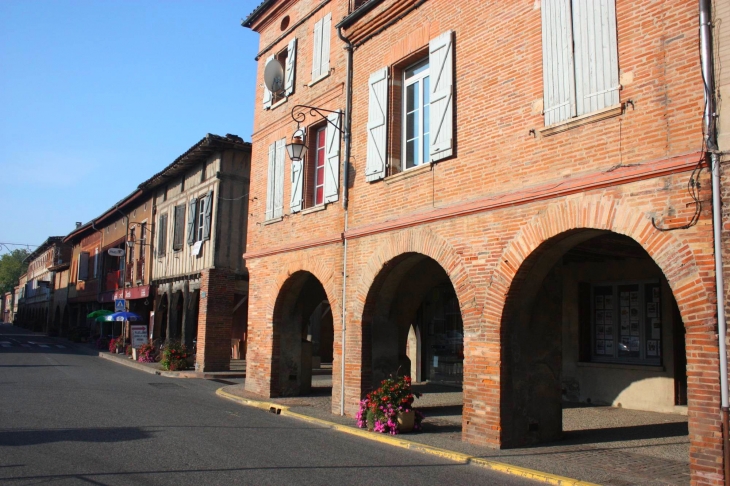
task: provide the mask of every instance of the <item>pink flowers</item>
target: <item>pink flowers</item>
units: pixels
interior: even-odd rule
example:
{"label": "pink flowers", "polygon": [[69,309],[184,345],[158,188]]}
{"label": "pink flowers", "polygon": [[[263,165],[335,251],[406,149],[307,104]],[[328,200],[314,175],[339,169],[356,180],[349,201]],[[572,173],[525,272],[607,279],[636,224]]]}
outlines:
{"label": "pink flowers", "polygon": [[[356,417],[356,425],[361,428],[368,428],[377,432],[395,435],[399,433],[398,418],[398,413],[409,413],[414,410],[412,406],[413,400],[421,394],[411,392],[411,381],[409,376],[395,378],[391,377],[381,382],[381,387],[367,394],[365,399],[361,401]],[[422,413],[415,411],[415,423],[414,430],[421,430]]]}

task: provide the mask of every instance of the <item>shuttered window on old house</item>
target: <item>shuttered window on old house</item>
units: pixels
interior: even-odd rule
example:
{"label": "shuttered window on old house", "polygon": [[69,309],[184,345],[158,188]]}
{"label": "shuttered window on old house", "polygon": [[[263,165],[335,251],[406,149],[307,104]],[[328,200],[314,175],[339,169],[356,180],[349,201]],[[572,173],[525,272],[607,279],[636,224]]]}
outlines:
{"label": "shuttered window on old house", "polygon": [[168,214],[163,214],[159,216],[158,229],[158,233],[157,252],[158,256],[163,256],[166,254],[167,236],[167,228]]}
{"label": "shuttered window on old house", "polygon": [[[387,175],[389,163],[402,159],[397,167],[390,167],[390,174],[429,162],[433,163],[454,155],[454,31],[446,31],[429,42],[427,56],[419,60],[411,60],[409,66],[384,67],[372,73],[369,79],[369,101],[367,131],[366,180],[372,182],[382,179]],[[390,93],[396,101],[403,100],[394,113],[389,113],[389,75],[398,77]],[[391,132],[397,140],[388,148],[388,123],[397,128]]]}
{"label": "shuttered window on old house", "polygon": [[541,7],[542,13],[542,25],[544,105],[545,126],[550,125],[617,105],[619,101],[619,81],[615,0],[543,0]]}
{"label": "shuttered window on old house", "polygon": [[78,270],[77,279],[80,281],[84,281],[88,280],[89,276],[89,258],[90,254],[87,252],[81,252],[79,255],[78,266]]}
{"label": "shuttered window on old house", "polygon": [[267,57],[266,64],[275,58],[281,65],[284,71],[283,90],[274,94],[265,87],[263,88],[263,109],[269,109],[278,102],[286,99],[289,95],[293,94],[295,88],[296,74],[296,60],[297,38],[291,39],[286,48],[280,51],[276,55]]}
{"label": "shuttered window on old house", "polygon": [[283,176],[284,168],[284,160],[286,139],[281,139],[273,143],[269,147],[269,159],[267,179],[267,192],[265,220],[270,220],[282,217],[283,213],[283,192],[284,180]]}
{"label": "shuttered window on old house", "polygon": [[182,249],[184,240],[185,216],[185,205],[180,205],[175,207],[174,217],[173,240],[173,250],[177,251]]}
{"label": "shuttered window on old house", "polygon": [[331,25],[331,12],[324,17],[316,22],[314,27],[313,44],[314,48],[313,52],[312,71],[312,82],[322,78],[329,73],[330,65],[330,47]]}

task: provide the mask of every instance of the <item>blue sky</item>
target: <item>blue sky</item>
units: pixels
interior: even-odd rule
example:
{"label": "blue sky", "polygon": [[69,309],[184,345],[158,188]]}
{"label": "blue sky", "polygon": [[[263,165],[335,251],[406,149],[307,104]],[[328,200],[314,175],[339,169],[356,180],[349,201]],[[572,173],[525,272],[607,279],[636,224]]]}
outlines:
{"label": "blue sky", "polygon": [[0,5],[0,193],[4,202],[0,211],[0,242],[39,244],[48,236],[69,234],[76,221],[88,221],[134,190],[139,183],[160,170],[208,133],[239,135],[250,142],[252,128],[258,35],[239,24],[261,1],[257,0],[52,0],[1,0]]}

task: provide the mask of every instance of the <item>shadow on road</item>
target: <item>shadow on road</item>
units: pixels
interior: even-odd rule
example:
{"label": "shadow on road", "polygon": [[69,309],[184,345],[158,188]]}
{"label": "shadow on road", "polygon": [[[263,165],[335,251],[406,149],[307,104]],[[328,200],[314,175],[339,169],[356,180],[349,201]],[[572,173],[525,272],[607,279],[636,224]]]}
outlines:
{"label": "shadow on road", "polygon": [[19,430],[15,429],[0,429],[0,446],[24,446],[60,442],[122,442],[146,439],[152,437],[151,433],[138,427],[113,427],[109,428],[84,428],[50,429]]}

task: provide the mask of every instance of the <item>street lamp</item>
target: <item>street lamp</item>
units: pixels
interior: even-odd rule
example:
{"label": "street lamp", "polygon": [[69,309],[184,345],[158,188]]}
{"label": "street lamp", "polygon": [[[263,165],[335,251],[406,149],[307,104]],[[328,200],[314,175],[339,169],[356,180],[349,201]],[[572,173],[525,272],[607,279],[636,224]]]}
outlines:
{"label": "street lamp", "polygon": [[[285,145],[287,153],[293,162],[301,161],[307,149],[304,140],[305,133],[300,124],[306,120],[306,115],[305,111],[308,110],[310,116],[318,116],[322,118],[333,127],[341,134],[345,133],[340,127],[339,120],[342,115],[341,111],[334,111],[306,105],[295,105],[292,109],[291,114],[291,118],[297,122],[297,128],[293,134],[291,142]],[[337,123],[333,122],[328,115],[337,114]]]}
{"label": "street lamp", "polygon": [[287,153],[292,161],[297,162],[301,160],[303,155],[307,149],[307,147],[304,142],[303,137],[304,133],[303,130],[298,128],[294,133],[292,137],[292,141],[288,144],[285,145]]}

